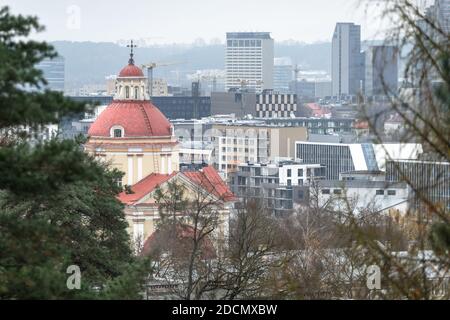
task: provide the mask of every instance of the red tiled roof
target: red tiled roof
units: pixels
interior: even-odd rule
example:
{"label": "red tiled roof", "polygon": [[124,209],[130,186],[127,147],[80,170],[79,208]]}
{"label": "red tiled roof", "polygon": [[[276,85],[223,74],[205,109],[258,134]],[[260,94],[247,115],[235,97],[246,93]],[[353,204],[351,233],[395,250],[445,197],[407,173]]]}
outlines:
{"label": "red tiled roof", "polygon": [[[223,201],[231,201],[235,200],[235,197],[226,184],[222,179],[214,168],[209,166],[197,171],[189,171],[180,173],[193,182],[207,191],[213,194]],[[124,192],[120,193],[118,197],[121,202],[129,205],[133,204],[154,190],[158,186],[167,181],[178,173],[174,171],[171,175],[152,173],[132,186],[131,189],[134,193],[128,194]]]}
{"label": "red tiled roof", "polygon": [[171,174],[163,174],[153,173],[149,175],[132,186],[131,185],[131,189],[134,193],[130,194],[124,193],[126,192],[122,192],[117,196],[121,202],[125,204],[132,204],[138,201],[147,194],[151,192],[161,184],[167,181],[175,175],[176,175],[176,171]]}
{"label": "red tiled roof", "polygon": [[166,136],[171,136],[171,127],[170,123],[157,107],[148,101],[139,101],[135,100],[125,101],[115,100],[103,111],[89,129],[88,135],[98,137],[110,137],[110,129],[114,126],[120,126],[124,128],[124,132],[125,138],[130,137]]}
{"label": "red tiled roof", "polygon": [[207,166],[199,171],[187,172],[183,172],[183,174],[195,183],[204,188],[209,192],[213,193],[219,198],[224,201],[234,201],[235,197],[226,184],[219,175],[217,171],[211,166]]}
{"label": "red tiled roof", "polygon": [[330,113],[329,109],[325,107],[323,107],[316,103],[306,103],[305,106],[311,111],[313,116],[322,116]]}
{"label": "red tiled roof", "polygon": [[119,76],[120,77],[144,77],[144,75],[141,69],[133,64],[129,64],[126,66],[120,71]]}
{"label": "red tiled roof", "polygon": [[[194,228],[188,225],[177,225],[176,230],[176,240],[170,233],[170,229],[160,230],[154,231],[145,241],[140,255],[145,256],[150,255],[159,250],[164,251],[178,251],[174,254],[187,254],[191,251],[195,233],[194,232]],[[212,259],[216,257],[216,253],[211,239],[206,235],[200,242],[201,255],[203,259]],[[199,233],[196,237],[200,237]]]}

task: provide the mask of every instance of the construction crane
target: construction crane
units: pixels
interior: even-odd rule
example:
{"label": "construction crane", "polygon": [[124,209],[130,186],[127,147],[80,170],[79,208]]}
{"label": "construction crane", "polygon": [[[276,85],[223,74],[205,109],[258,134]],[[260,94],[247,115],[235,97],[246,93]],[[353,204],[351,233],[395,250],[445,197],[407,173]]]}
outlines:
{"label": "construction crane", "polygon": [[152,63],[144,64],[140,67],[148,69],[147,70],[148,84],[148,90],[149,98],[153,97],[152,96],[153,78],[153,69],[157,67],[159,67],[175,65],[183,63],[184,62],[162,62],[164,63],[150,62]]}
{"label": "construction crane", "polygon": [[238,79],[236,80],[240,83],[241,91],[245,91],[243,90],[247,87],[245,86],[249,84],[262,85],[264,82],[262,80],[258,80],[254,81],[242,79]]}
{"label": "construction crane", "polygon": [[197,81],[212,81],[212,92],[216,92],[217,90],[217,79],[221,79],[225,78],[225,76],[220,74],[209,74],[205,75],[198,75]]}

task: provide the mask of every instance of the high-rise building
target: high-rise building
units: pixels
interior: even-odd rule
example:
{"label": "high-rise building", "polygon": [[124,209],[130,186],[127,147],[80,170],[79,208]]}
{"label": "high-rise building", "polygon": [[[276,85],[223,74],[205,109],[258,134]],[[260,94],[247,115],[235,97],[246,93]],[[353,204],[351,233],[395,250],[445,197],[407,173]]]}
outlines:
{"label": "high-rise building", "polygon": [[353,23],[337,23],[334,32],[332,42],[332,84],[333,90],[332,92],[334,96],[351,95],[357,95],[363,87],[362,85],[364,76],[364,55],[361,51],[361,33],[360,26]]}
{"label": "high-rise building", "polygon": [[231,32],[226,35],[227,39],[226,50],[226,90],[233,88],[244,88],[254,90],[258,92],[264,89],[273,89],[274,61],[274,41],[270,36],[270,32]]}
{"label": "high-rise building", "polygon": [[397,48],[394,46],[388,46],[383,45],[379,46],[370,46],[367,50],[365,54],[366,61],[365,66],[365,95],[367,96],[384,95],[388,93],[396,93],[398,86],[398,63]]}
{"label": "high-rise building", "polygon": [[52,59],[45,59],[35,66],[43,72],[44,77],[48,83],[46,88],[51,89],[49,90],[64,92],[65,86],[65,60],[63,56],[59,56]]}
{"label": "high-rise building", "polygon": [[289,93],[289,87],[290,83],[293,79],[293,67],[290,58],[285,57],[281,58],[274,58],[274,90],[283,93]]}

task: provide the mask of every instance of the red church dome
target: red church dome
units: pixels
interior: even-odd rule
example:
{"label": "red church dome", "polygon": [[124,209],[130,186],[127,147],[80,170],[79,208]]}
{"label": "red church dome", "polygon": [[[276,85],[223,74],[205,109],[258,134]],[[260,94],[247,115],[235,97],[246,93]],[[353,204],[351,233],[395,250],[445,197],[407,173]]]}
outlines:
{"label": "red church dome", "polygon": [[119,77],[144,77],[144,75],[141,69],[133,64],[130,63],[121,70],[119,74]]}
{"label": "red church dome", "polygon": [[158,108],[148,101],[130,100],[118,100],[111,103],[99,116],[89,129],[88,135],[94,137],[111,137],[112,128],[119,128],[123,129],[123,137],[142,137],[165,136],[171,136],[171,124]]}

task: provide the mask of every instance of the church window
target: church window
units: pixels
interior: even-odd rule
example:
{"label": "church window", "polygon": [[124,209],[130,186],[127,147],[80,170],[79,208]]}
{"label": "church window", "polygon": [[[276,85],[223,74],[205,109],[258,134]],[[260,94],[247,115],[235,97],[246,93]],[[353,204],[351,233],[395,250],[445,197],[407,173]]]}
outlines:
{"label": "church window", "polygon": [[114,137],[118,138],[122,137],[122,130],[120,129],[114,129]]}
{"label": "church window", "polygon": [[127,100],[128,99],[130,94],[130,89],[127,85],[125,88],[126,93],[125,91],[126,95]]}
{"label": "church window", "polygon": [[139,88],[135,87],[134,98],[137,99],[138,99],[138,89]]}

